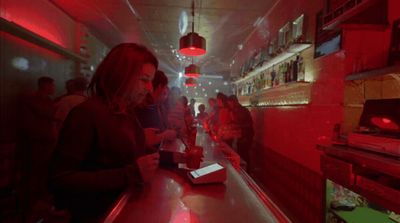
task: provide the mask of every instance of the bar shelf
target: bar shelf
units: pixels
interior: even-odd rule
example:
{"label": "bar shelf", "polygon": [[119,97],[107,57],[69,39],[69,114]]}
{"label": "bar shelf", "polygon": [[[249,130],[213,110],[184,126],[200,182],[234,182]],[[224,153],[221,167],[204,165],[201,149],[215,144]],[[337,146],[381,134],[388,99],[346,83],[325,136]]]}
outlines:
{"label": "bar shelf", "polygon": [[345,78],[346,81],[361,80],[369,78],[373,78],[378,77],[385,75],[399,75],[400,73],[400,65],[393,65],[395,66],[383,67],[384,68],[370,70],[356,73],[354,73],[350,75]]}
{"label": "bar shelf", "polygon": [[305,105],[310,104],[311,100],[311,94],[312,82],[291,82],[268,88],[260,90],[252,95],[239,96],[239,101],[243,106],[262,107],[287,106],[292,106]]}
{"label": "bar shelf", "polygon": [[264,62],[263,65],[248,73],[247,76],[233,82],[237,85],[242,82],[245,82],[258,75],[262,72],[268,69],[273,67],[273,66],[283,62],[291,57],[296,56],[294,55],[298,54],[312,46],[312,44],[308,42],[304,42],[306,43],[294,43],[290,45],[287,49],[280,53],[276,56],[269,60]]}

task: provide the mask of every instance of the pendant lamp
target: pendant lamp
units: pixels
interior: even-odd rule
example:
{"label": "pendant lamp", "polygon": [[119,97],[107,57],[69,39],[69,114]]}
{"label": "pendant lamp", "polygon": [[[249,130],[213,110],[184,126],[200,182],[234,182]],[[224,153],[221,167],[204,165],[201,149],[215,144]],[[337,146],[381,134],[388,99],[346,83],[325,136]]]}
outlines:
{"label": "pendant lamp", "polygon": [[186,35],[181,37],[179,41],[179,52],[184,55],[189,56],[197,56],[204,55],[206,52],[206,42],[205,38],[204,38],[197,33],[194,32],[194,0],[192,3],[192,32],[191,32]]}
{"label": "pendant lamp", "polygon": [[189,78],[185,80],[185,86],[192,87],[192,86],[196,86],[197,84],[196,80],[193,78]]}
{"label": "pendant lamp", "polygon": [[198,78],[200,75],[200,68],[192,63],[192,64],[188,65],[190,66],[185,67],[185,76],[189,78]]}

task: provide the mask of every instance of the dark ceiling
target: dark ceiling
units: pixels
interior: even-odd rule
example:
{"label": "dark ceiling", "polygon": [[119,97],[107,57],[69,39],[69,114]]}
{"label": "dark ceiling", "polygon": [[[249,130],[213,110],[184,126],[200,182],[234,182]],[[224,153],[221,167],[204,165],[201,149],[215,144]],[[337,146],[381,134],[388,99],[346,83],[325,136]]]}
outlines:
{"label": "dark ceiling", "polygon": [[[191,62],[191,58],[183,57],[177,53],[179,38],[191,30],[191,9],[192,1],[188,0],[50,0],[56,5],[78,21],[86,25],[95,36],[104,42],[110,47],[121,42],[133,41],[141,43],[153,49],[160,61],[161,69],[170,75],[176,75]],[[255,28],[258,19],[263,17],[277,0],[195,0],[195,9],[194,30],[204,37],[207,42],[207,54],[194,59],[195,63],[201,67],[201,73],[209,75],[219,75],[226,76],[230,74],[230,65],[233,56],[238,49],[238,45],[243,43]],[[187,24],[186,32],[181,31]]]}

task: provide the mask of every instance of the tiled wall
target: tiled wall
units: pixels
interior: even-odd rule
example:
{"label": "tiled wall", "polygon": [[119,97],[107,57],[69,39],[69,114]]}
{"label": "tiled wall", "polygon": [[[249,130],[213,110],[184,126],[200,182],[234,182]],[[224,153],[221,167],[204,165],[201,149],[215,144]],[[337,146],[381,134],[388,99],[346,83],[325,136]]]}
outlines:
{"label": "tiled wall", "polygon": [[321,223],[323,218],[323,214],[322,195],[324,191],[323,185],[324,187],[323,179],[321,175],[277,153],[270,149],[264,148],[260,144],[256,144],[253,151],[262,159],[253,158],[254,165],[250,174],[255,178],[258,183],[287,216],[294,222]]}

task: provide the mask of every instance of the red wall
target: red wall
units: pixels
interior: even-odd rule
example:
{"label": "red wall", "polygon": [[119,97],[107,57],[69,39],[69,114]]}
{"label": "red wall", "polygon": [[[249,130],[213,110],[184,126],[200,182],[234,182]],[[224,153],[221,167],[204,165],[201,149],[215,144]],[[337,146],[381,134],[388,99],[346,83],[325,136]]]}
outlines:
{"label": "red wall", "polygon": [[[294,222],[321,222],[324,215],[323,205],[324,193],[323,177],[320,172],[320,153],[315,146],[320,143],[329,143],[332,136],[334,124],[344,122],[344,98],[345,76],[363,70],[386,66],[390,41],[391,25],[394,19],[400,18],[400,0],[389,0],[389,27],[369,26],[365,27],[347,26],[342,29],[342,49],[334,53],[314,59],[314,46],[302,52],[306,68],[306,80],[312,80],[311,101],[310,105],[250,108],[253,116],[255,129],[254,164],[255,168],[251,172],[256,179]],[[243,50],[238,52],[232,70],[232,74],[239,74],[241,65],[253,55],[254,51],[263,47],[272,39],[276,38],[278,31],[283,25],[305,13],[306,39],[315,44],[315,25],[317,12],[323,9],[325,0],[297,0],[278,0],[276,5],[267,13],[263,26],[258,28],[264,31],[268,30],[269,35],[265,38],[259,35],[260,31],[256,30],[245,44]],[[314,187],[310,186],[310,182],[313,182]]]}
{"label": "red wall", "polygon": [[[315,149],[317,143],[330,141],[333,127],[336,123],[343,123],[344,77],[361,69],[368,69],[385,66],[387,59],[388,49],[390,41],[390,28],[383,31],[374,27],[366,29],[355,29],[350,27],[343,29],[342,50],[332,54],[315,59],[313,46],[302,53],[306,67],[306,79],[312,79],[311,104],[306,106],[255,108],[251,109],[256,127],[256,142],[263,145],[263,149],[271,149],[315,172],[319,172],[319,158],[320,152]],[[306,38],[314,43],[316,13],[323,9],[324,0],[315,0],[311,1],[303,0],[294,1],[290,0],[281,0],[266,14],[265,21],[260,29],[268,30],[269,34],[268,38],[262,38],[258,31],[254,32],[248,42],[244,44],[244,49],[238,52],[235,64],[232,68],[232,74],[239,74],[240,66],[253,54],[253,50],[263,47],[271,39],[276,37],[279,29],[286,23],[295,19],[302,14],[305,13]],[[399,17],[399,1],[389,0],[389,21]]]}

